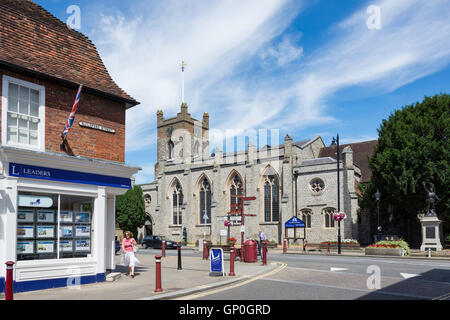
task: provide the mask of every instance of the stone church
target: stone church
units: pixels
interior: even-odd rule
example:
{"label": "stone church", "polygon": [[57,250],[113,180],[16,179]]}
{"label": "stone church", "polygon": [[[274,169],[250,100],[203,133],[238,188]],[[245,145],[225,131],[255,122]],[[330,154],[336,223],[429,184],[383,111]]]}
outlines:
{"label": "stone church", "polygon": [[[257,147],[249,138],[243,149],[223,152],[218,146],[211,154],[209,149],[210,141],[209,114],[204,112],[201,122],[191,117],[186,103],[182,103],[180,112],[175,117],[165,118],[162,110],[157,111],[157,162],[155,166],[155,181],[141,185],[146,203],[147,220],[145,226],[140,230],[141,236],[148,234],[159,235],[171,240],[179,241],[186,239],[189,244],[205,237],[215,243],[225,243],[228,236],[235,237],[240,244],[242,227],[246,238],[257,238],[259,229],[266,234],[267,239],[281,243],[285,237],[294,237],[292,230],[285,229],[285,223],[295,215],[305,223],[305,229],[297,229],[295,237],[304,237],[308,243],[318,243],[329,240],[337,240],[338,230],[332,214],[337,211],[337,174],[336,145],[326,146],[320,136],[295,142],[289,134],[284,137],[284,143],[280,145],[261,144]],[[341,239],[354,239],[363,244],[370,243],[370,213],[358,208],[358,183],[367,181],[370,176],[367,159],[377,142],[377,140],[340,145],[340,209],[348,215],[341,223]],[[244,228],[238,216],[227,217],[240,199],[234,195],[242,195],[246,197],[256,197],[256,201],[244,201]]]}

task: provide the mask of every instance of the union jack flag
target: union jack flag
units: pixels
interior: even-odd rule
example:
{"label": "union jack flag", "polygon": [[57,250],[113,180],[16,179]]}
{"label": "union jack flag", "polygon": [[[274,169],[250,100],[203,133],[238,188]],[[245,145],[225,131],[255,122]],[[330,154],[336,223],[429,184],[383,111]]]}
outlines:
{"label": "union jack flag", "polygon": [[77,112],[79,102],[83,85],[80,84],[76,97],[75,101],[73,105],[72,110],[68,118],[63,131],[62,132],[61,136],[65,139],[70,129],[73,124],[76,112]]}

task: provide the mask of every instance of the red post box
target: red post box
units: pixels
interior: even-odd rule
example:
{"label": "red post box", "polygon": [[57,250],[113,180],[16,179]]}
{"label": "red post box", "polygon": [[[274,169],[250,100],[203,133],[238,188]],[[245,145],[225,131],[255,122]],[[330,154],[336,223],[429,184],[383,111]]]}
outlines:
{"label": "red post box", "polygon": [[245,262],[256,262],[257,260],[257,242],[251,239],[247,239],[249,240],[246,240],[244,245],[245,257],[244,255]]}

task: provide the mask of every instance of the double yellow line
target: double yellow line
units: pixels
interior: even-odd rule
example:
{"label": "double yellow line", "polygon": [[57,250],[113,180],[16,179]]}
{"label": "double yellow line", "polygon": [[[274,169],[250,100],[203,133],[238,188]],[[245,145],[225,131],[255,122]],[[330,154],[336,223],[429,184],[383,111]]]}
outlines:
{"label": "double yellow line", "polygon": [[247,276],[243,276],[250,279],[228,286],[226,286],[213,290],[211,290],[196,294],[181,297],[173,299],[174,300],[190,300],[200,298],[209,295],[214,294],[235,288],[241,286],[242,286],[257,280],[274,274],[286,268],[287,264],[283,263],[275,269],[267,273],[253,277]]}

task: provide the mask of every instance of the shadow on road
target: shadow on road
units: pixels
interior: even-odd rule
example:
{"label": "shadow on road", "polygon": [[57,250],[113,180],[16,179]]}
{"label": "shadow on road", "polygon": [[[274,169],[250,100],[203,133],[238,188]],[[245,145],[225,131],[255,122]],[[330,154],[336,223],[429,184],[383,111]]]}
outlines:
{"label": "shadow on road", "polygon": [[414,299],[423,300],[429,300],[433,299],[440,300],[450,300],[450,270],[446,269],[434,269],[415,276],[410,275],[411,277],[394,284],[372,292],[357,299],[360,300],[395,300],[393,299],[406,300]]}

